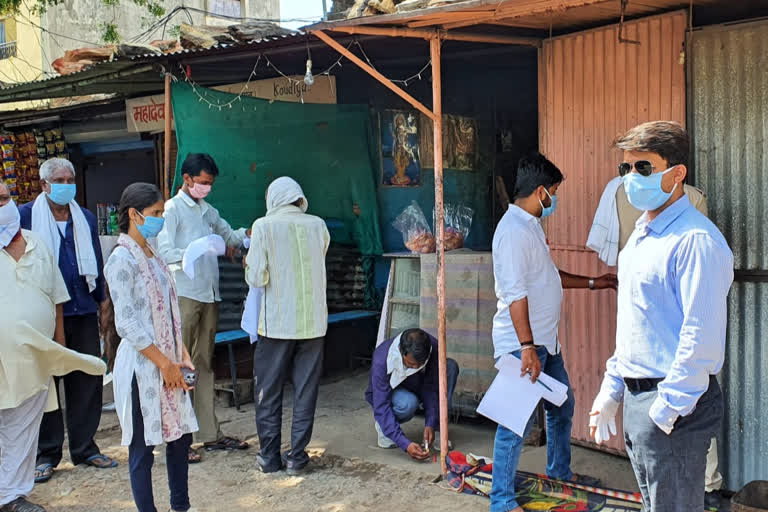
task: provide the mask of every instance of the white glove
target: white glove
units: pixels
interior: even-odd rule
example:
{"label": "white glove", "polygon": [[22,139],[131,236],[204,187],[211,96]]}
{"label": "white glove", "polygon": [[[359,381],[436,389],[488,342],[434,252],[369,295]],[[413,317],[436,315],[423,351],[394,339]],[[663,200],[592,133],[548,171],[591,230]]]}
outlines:
{"label": "white glove", "polygon": [[606,393],[599,393],[594,402],[590,412],[589,427],[596,427],[594,436],[596,443],[601,444],[609,440],[612,435],[617,435],[617,430],[615,418],[619,405],[619,403]]}

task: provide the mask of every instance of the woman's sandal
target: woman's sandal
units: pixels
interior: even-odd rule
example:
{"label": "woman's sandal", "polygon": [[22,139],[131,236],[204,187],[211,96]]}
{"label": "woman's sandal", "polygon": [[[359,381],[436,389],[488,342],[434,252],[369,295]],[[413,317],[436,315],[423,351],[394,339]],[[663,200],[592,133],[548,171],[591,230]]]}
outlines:
{"label": "woman's sandal", "polygon": [[188,462],[189,464],[193,464],[200,463],[202,459],[201,455],[194,450],[190,448],[188,454]]}

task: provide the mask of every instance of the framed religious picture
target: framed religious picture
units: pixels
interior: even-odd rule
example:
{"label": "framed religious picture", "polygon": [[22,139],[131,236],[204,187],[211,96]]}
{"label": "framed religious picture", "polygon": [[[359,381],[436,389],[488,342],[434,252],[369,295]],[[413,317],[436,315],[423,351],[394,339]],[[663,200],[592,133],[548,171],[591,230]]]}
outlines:
{"label": "framed religious picture", "polygon": [[[478,131],[476,120],[468,117],[444,114],[443,119],[443,166],[447,169],[466,171],[472,171],[476,168]],[[433,121],[422,114],[420,125],[422,168],[434,168],[434,159]]]}
{"label": "framed religious picture", "polygon": [[380,113],[380,128],[381,138],[380,142],[382,173],[382,185],[392,187],[415,187],[421,185],[421,170],[419,128],[419,117],[417,113],[411,111],[393,110],[386,110]]}

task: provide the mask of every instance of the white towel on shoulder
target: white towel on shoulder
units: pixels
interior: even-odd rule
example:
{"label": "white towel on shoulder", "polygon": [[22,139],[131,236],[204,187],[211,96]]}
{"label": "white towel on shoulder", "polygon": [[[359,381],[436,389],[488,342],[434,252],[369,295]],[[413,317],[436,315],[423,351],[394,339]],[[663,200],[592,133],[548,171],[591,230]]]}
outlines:
{"label": "white towel on shoulder", "polygon": [[619,220],[616,199],[616,192],[623,182],[622,177],[616,177],[607,184],[601,197],[586,244],[587,247],[597,252],[600,259],[609,266],[616,266],[618,258],[619,232]]}
{"label": "white towel on shoulder", "polygon": [[[98,265],[94,249],[90,227],[79,205],[73,200],[68,204],[73,224],[74,238],[79,274],[86,279],[90,293],[94,291],[99,272]],[[58,265],[61,240],[61,235],[47,200],[47,194],[41,193],[35,201],[32,210],[31,230],[39,235],[52,252]]]}

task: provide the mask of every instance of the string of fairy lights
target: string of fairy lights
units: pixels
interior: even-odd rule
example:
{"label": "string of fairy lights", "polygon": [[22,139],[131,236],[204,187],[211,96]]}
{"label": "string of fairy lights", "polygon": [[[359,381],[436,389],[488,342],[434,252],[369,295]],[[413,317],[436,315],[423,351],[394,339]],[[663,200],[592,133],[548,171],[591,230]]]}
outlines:
{"label": "string of fairy lights", "polygon": [[[260,65],[272,70],[291,84],[297,87],[301,103],[304,103],[304,96],[305,86],[310,87],[315,83],[315,76],[327,76],[332,88],[334,82],[330,79],[333,69],[342,67],[343,55],[333,62],[330,66],[319,73],[312,73],[312,60],[309,47],[307,47],[306,73],[302,79],[298,79],[285,73],[275,65],[267,54],[258,54],[256,62],[239,92],[231,92],[234,96],[228,101],[223,101],[219,95],[211,95],[209,89],[192,80],[186,69],[179,63],[179,68],[186,83],[190,85],[199,102],[207,105],[209,109],[221,111],[231,109],[236,105],[240,104],[244,113],[246,108],[242,101],[242,96],[248,96],[249,88],[252,82],[257,78]],[[402,79],[390,79],[391,82],[402,85],[406,87],[411,83],[417,80],[422,80],[422,75],[431,65],[431,59],[414,74]],[[357,39],[347,45],[348,52],[353,46],[357,48],[370,67],[377,69]],[[178,81],[177,77],[172,74],[172,80]]]}

